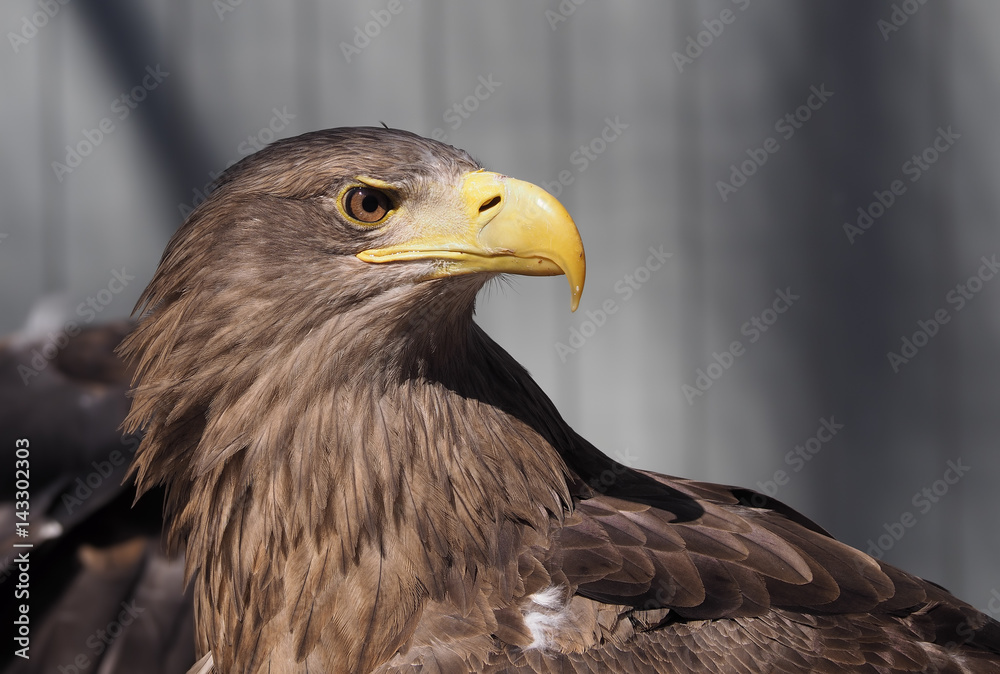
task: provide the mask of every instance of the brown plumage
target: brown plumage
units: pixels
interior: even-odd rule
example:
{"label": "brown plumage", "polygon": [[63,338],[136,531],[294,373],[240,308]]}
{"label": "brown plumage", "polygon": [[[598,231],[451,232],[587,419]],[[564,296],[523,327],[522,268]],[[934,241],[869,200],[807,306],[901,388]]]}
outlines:
{"label": "brown plumage", "polygon": [[472,321],[476,292],[497,273],[568,274],[575,299],[582,288],[583,253],[566,212],[537,188],[483,171],[465,152],[394,129],[331,129],[280,142],[236,165],[175,235],[140,303],[145,313],[122,350],[137,369],[128,429],[146,429],[133,466],[140,491],[165,483],[172,545],[185,545],[188,575],[193,576],[200,671],[237,672],[1000,672],[1000,625],[941,589],[836,542],[818,526],[778,502],[742,489],[683,480],[619,466],[571,430],[528,374]]}

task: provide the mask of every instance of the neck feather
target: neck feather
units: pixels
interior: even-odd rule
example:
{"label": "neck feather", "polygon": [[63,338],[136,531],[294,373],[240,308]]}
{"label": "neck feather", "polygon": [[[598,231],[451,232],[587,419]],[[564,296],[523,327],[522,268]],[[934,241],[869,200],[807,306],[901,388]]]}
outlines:
{"label": "neck feather", "polygon": [[[423,601],[445,598],[454,580],[509,566],[517,547],[502,537],[514,523],[544,532],[571,504],[561,452],[575,437],[528,375],[471,321],[471,314],[446,315],[431,308],[409,316],[341,314],[277,346],[265,347],[244,336],[242,344],[220,345],[216,355],[201,352],[202,368],[176,367],[177,352],[158,358],[144,353],[130,423],[148,426],[134,466],[140,489],[167,482],[172,544],[186,543],[189,575],[196,575],[200,651],[212,649],[221,671],[255,671],[270,659],[314,663],[334,671],[368,667],[392,655],[413,628]],[[128,349],[137,354],[156,331],[142,325]]]}

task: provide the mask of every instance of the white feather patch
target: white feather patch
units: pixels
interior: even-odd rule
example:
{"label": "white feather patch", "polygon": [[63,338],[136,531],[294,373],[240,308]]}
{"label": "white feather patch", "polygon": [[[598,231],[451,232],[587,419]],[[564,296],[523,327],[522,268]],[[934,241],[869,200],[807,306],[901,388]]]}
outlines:
{"label": "white feather patch", "polygon": [[189,669],[187,674],[210,674],[215,671],[214,668],[214,661],[212,653],[208,652]]}
{"label": "white feather patch", "polygon": [[529,596],[530,603],[523,612],[523,621],[534,639],[527,649],[547,649],[554,645],[556,636],[563,628],[568,618],[568,604],[565,599],[565,593],[561,588],[553,586]]}

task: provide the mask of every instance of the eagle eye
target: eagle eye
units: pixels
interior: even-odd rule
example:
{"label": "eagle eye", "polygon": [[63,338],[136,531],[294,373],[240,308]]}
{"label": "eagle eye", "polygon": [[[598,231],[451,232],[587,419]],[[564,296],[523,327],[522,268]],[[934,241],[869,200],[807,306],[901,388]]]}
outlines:
{"label": "eagle eye", "polygon": [[392,208],[392,203],[387,195],[383,191],[370,187],[353,187],[344,194],[343,201],[343,209],[349,217],[363,224],[375,224],[383,220]]}

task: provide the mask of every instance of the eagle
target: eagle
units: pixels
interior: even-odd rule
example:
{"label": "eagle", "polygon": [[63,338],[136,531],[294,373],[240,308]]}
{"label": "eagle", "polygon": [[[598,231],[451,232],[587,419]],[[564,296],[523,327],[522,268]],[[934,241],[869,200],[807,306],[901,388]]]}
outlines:
{"label": "eagle", "polygon": [[168,546],[185,554],[187,579],[193,585],[197,672],[241,673],[692,672],[1000,672],[1000,624],[942,589],[837,541],[814,522],[773,498],[746,489],[678,478],[620,465],[575,432],[525,370],[473,321],[477,293],[498,275],[566,275],[575,309],[585,282],[585,254],[579,233],[565,207],[538,186],[487,170],[463,150],[401,130],[363,127],[322,130],[277,142],[232,166],[171,239],[137,307],[138,322],[119,349],[134,374],[126,431],[144,434],[131,466],[139,494],[164,486]]}

